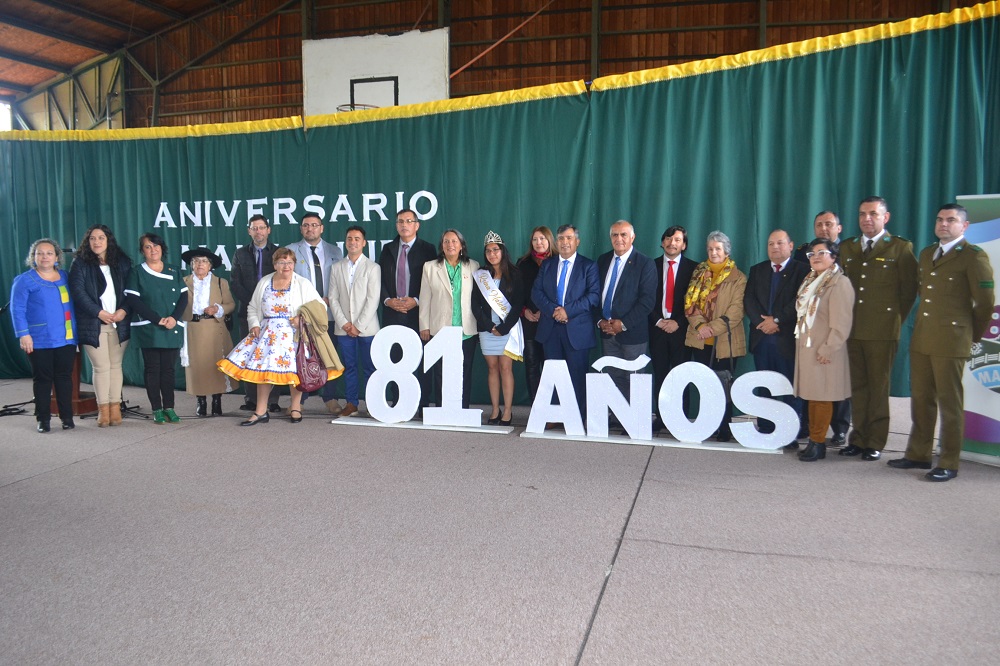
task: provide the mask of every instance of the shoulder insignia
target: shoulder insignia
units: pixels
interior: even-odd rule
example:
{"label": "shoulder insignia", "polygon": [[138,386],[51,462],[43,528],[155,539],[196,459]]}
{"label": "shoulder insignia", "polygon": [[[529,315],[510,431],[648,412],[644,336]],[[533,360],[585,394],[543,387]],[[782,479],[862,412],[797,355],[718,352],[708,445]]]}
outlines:
{"label": "shoulder insignia", "polygon": [[970,244],[967,247],[971,250],[975,252],[982,252],[983,250],[978,245]]}
{"label": "shoulder insignia", "polygon": [[994,287],[994,283],[993,279],[988,281],[982,281],[979,283],[979,287],[983,289],[993,289]]}

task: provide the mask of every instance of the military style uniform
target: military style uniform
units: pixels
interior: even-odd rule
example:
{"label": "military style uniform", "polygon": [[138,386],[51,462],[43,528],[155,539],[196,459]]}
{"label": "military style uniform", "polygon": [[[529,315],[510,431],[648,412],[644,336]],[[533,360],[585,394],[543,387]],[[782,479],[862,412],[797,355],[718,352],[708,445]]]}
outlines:
{"label": "military style uniform", "polygon": [[915,327],[910,347],[911,377],[911,412],[913,424],[904,458],[918,462],[930,462],[938,408],[941,413],[941,454],[937,467],[957,471],[964,434],[964,395],[962,381],[964,367],[971,353],[972,343],[980,341],[990,321],[994,305],[993,271],[986,252],[963,239],[935,262],[932,258],[940,245],[936,243],[922,250],[919,261],[920,295]]}
{"label": "military style uniform", "polygon": [[912,308],[918,289],[917,264],[910,241],[890,234],[886,231],[865,255],[863,248],[864,236],[847,239],[841,243],[839,260],[855,291],[854,320],[848,346],[854,426],[848,443],[864,449],[884,450],[889,430],[889,399],[890,377],[899,341],[901,326]]}

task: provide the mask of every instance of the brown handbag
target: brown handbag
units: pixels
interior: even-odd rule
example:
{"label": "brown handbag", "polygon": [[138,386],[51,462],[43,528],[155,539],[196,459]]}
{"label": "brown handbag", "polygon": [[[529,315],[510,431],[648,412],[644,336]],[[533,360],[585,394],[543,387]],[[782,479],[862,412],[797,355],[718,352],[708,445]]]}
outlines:
{"label": "brown handbag", "polygon": [[299,340],[296,355],[297,374],[299,381],[297,388],[303,392],[312,392],[320,389],[327,383],[327,371],[320,358],[309,327],[304,318],[300,317],[299,333]]}

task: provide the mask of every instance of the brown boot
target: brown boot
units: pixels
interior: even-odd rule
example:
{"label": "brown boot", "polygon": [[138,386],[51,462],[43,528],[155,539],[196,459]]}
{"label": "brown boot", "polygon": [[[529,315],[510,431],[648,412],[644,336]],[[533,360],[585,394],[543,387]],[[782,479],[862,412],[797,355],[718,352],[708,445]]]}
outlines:
{"label": "brown boot", "polygon": [[112,426],[116,426],[121,425],[123,420],[121,410],[121,405],[118,401],[114,403],[110,403],[110,415],[109,424]]}
{"label": "brown boot", "polygon": [[97,422],[98,427],[107,427],[110,423],[110,404],[104,403],[106,404],[99,404],[99,412]]}

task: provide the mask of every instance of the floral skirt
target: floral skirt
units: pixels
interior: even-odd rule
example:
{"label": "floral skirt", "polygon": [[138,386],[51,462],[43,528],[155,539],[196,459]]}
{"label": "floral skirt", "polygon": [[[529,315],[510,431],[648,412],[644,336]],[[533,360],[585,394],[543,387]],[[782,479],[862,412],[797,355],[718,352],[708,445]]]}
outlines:
{"label": "floral skirt", "polygon": [[[219,361],[217,365],[221,372],[235,379],[251,383],[296,386],[299,382],[297,374],[295,332],[288,320],[283,318],[271,318],[265,319],[258,338],[249,335],[237,344],[227,357]],[[334,370],[328,370],[328,378],[333,379],[339,374]]]}

